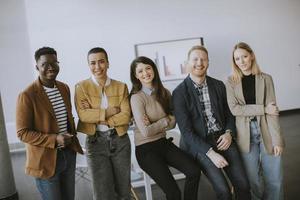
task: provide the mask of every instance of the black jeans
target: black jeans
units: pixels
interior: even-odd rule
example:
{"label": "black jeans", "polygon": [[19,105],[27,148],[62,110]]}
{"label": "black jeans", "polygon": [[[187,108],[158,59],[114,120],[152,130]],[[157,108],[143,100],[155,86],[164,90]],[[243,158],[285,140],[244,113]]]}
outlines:
{"label": "black jeans", "polygon": [[[216,141],[218,138],[212,138],[207,141],[213,146],[214,151],[222,155],[227,161],[229,165],[223,168],[223,169],[230,181],[233,187],[234,187],[235,199],[242,200],[250,200],[251,198],[250,192],[250,188],[246,173],[242,162],[241,157],[236,144],[234,140],[228,149],[224,151],[218,151],[216,145]],[[205,155],[198,153],[197,159],[200,164],[204,174],[205,174],[211,183],[217,195],[217,199],[224,200],[232,200],[232,195],[229,186],[225,177],[221,169],[217,168],[209,158]]]}
{"label": "black jeans", "polygon": [[136,147],[136,154],[137,160],[140,166],[161,188],[164,192],[166,196],[167,200],[181,200],[181,193],[179,188],[170,171],[168,166],[172,166],[180,171],[185,174],[186,178],[184,190],[184,200],[197,200],[198,186],[201,172],[200,168],[194,160],[187,154],[180,149],[169,140],[163,138],[158,140],[137,146]]}

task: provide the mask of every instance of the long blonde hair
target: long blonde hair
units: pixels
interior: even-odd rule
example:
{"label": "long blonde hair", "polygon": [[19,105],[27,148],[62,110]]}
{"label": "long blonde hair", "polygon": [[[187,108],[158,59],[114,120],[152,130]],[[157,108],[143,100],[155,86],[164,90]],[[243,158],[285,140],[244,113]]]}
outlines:
{"label": "long blonde hair", "polygon": [[254,52],[250,46],[246,43],[242,42],[240,42],[234,46],[232,53],[232,69],[233,73],[231,77],[229,78],[231,78],[233,82],[238,83],[240,82],[243,76],[243,74],[242,72],[236,64],[235,65],[234,53],[236,49],[243,49],[250,53],[253,57],[253,59],[251,65],[252,65],[251,68],[252,72],[250,73],[253,75],[260,74],[261,72],[261,71],[258,64],[257,63],[256,58]]}

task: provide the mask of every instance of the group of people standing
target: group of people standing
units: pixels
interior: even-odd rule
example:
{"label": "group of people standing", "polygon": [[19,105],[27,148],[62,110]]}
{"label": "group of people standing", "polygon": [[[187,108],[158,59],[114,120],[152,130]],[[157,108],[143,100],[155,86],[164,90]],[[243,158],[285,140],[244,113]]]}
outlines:
{"label": "group of people standing", "polygon": [[[232,54],[232,63],[233,73],[228,79],[226,85],[221,81],[207,75],[209,60],[207,48],[200,46],[193,46],[187,54],[187,66],[189,74],[176,88],[172,94],[163,86],[156,64],[149,58],[142,56],[133,60],[130,67],[130,77],[133,86],[129,93],[126,84],[108,77],[109,61],[107,52],[103,48],[95,47],[88,52],[87,59],[91,74],[91,78],[78,82],[75,87],[75,105],[79,120],[76,130],[87,135],[85,144],[87,161],[92,181],[94,200],[130,200],[130,184],[131,150],[130,141],[127,133],[130,122],[134,118],[134,138],[136,158],[140,166],[157,184],[164,191],[167,200],[192,200],[196,200],[198,195],[198,187],[201,171],[206,176],[212,185],[218,199],[267,200],[283,199],[283,177],[281,156],[284,144],[279,125],[278,117],[279,113],[276,101],[273,82],[271,76],[260,71],[253,51],[247,43],[240,42],[234,48]],[[43,200],[74,200],[75,188],[75,174],[76,152],[83,153],[77,138],[71,108],[70,92],[67,85],[55,79],[60,70],[56,51],[49,47],[42,47],[35,52],[36,68],[39,73],[38,79],[20,93],[17,102],[17,134],[21,141],[26,142],[27,152],[26,173],[35,177],[37,187]],[[176,168],[185,175],[185,186],[182,194],[168,166]],[[181,133],[180,148],[173,144],[172,139],[166,137],[166,131],[174,128],[177,123]]]}

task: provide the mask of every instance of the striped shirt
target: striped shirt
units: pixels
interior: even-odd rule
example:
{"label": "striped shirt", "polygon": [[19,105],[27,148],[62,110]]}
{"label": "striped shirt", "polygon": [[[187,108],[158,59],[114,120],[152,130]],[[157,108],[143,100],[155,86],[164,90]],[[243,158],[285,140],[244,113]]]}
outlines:
{"label": "striped shirt", "polygon": [[52,105],[55,115],[59,130],[58,134],[68,133],[67,132],[67,111],[62,97],[57,87],[52,88],[48,88],[44,86],[44,89]]}

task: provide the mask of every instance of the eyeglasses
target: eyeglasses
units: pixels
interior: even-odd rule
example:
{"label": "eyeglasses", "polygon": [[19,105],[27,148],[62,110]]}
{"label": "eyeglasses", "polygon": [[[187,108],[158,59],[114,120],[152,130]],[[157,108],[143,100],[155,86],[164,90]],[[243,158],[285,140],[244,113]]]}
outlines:
{"label": "eyeglasses", "polygon": [[46,62],[41,64],[41,67],[45,68],[49,68],[50,66],[55,67],[59,67],[59,63],[57,60],[56,62],[50,63]]}

